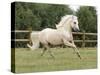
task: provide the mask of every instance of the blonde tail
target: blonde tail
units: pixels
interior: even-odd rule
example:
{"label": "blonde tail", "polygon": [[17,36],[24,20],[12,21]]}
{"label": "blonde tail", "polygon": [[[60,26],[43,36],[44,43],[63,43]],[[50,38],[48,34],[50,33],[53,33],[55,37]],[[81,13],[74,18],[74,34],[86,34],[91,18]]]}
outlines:
{"label": "blonde tail", "polygon": [[36,43],[32,45],[32,46],[28,44],[27,45],[30,49],[31,50],[35,50],[39,48],[39,43]]}
{"label": "blonde tail", "polygon": [[31,49],[29,50],[34,50],[38,48],[39,48],[40,45],[38,37],[38,33],[34,32],[31,32],[30,35],[29,40],[29,44],[26,45]]}

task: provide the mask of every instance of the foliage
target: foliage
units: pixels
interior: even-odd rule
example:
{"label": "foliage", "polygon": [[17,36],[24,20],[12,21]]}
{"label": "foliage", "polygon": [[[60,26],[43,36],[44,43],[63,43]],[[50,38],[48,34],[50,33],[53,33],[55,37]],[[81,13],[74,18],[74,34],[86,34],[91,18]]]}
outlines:
{"label": "foliage", "polygon": [[[59,22],[62,16],[66,15],[67,14],[73,14],[73,11],[75,14],[75,12],[70,9],[67,5],[63,5],[49,4],[32,3],[19,2],[16,2],[15,5],[15,21],[16,29],[25,29],[32,28],[34,30],[41,30],[48,27],[55,28],[55,24]],[[81,6],[77,12],[76,11],[76,14],[78,17],[80,29],[81,31],[92,32],[97,32],[97,16],[95,7],[87,6]]]}
{"label": "foliage", "polygon": [[31,27],[33,30],[41,30],[48,27],[55,28],[55,23],[58,23],[61,17],[67,14],[72,14],[72,10],[67,6],[65,5],[47,4],[32,3],[25,3],[19,2],[15,4],[15,11],[16,9],[15,14],[16,12],[15,17],[15,21],[16,29],[27,29]]}
{"label": "foliage", "polygon": [[[89,6],[81,6],[77,12],[76,13],[77,17],[78,15],[79,24],[81,32],[84,32],[89,33],[87,32],[92,33],[90,32],[94,33],[97,33],[97,15],[95,7]],[[85,40],[92,40],[90,39],[95,40],[97,39],[97,36],[91,36],[93,37],[89,36],[84,37],[87,39]],[[92,46],[92,47],[97,45],[97,43],[87,43],[86,46]],[[79,36],[79,38],[80,38],[80,37]]]}
{"label": "foliage", "polygon": [[80,8],[76,13],[77,17],[78,15],[79,25],[81,29],[80,28],[81,31],[90,32],[95,32],[96,34],[97,30],[97,18],[96,11],[95,7],[87,6],[81,6]]}

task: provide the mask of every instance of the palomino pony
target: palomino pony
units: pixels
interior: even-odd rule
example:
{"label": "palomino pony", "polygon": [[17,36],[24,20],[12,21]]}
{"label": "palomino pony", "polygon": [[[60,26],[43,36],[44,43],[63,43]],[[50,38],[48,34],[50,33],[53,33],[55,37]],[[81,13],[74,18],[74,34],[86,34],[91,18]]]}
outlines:
{"label": "palomino pony", "polygon": [[32,38],[34,33],[32,32],[31,34],[31,38],[32,46],[28,44],[26,45],[32,50],[33,50],[39,47],[39,43],[41,43],[42,44],[44,48],[42,53],[41,56],[45,53],[46,50],[47,52],[47,49],[52,57],[53,57],[53,54],[52,54],[50,49],[47,48],[49,48],[49,44],[56,46],[57,45],[62,45],[63,44],[67,46],[72,47],[79,58],[81,59],[80,53],[79,52],[75,44],[74,43],[72,33],[72,29],[75,31],[79,31],[78,20],[76,16],[72,15],[66,15],[62,17],[60,22],[57,24],[56,25],[56,29],[48,28],[44,29],[38,33],[37,32],[38,37],[37,41],[33,41],[35,40]]}

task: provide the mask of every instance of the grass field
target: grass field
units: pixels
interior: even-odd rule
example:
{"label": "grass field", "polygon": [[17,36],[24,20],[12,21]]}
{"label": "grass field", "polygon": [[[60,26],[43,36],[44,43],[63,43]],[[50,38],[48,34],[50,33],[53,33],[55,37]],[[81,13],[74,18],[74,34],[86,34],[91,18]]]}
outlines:
{"label": "grass field", "polygon": [[97,67],[97,49],[95,48],[80,48],[79,50],[82,57],[81,61],[80,59],[79,59],[71,48],[51,48],[51,50],[55,57],[55,59],[54,59],[50,56],[48,52],[45,53],[44,56],[41,57],[40,55],[42,51],[42,49],[34,50],[36,51],[31,51],[27,48],[16,48],[15,51],[16,52],[15,55],[15,65],[16,65],[15,67],[16,73],[34,72],[38,72],[51,71],[58,71],[63,70],[63,71],[67,70],[71,70],[86,69],[92,69]]}

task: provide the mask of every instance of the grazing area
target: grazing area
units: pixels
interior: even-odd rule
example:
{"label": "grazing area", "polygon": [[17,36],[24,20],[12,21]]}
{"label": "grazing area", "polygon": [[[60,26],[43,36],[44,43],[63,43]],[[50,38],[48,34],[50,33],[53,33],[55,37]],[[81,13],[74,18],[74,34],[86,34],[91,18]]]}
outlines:
{"label": "grazing area", "polygon": [[95,48],[79,48],[80,53],[82,57],[82,59],[79,59],[75,53],[74,52],[72,48],[51,48],[52,53],[54,54],[55,58],[53,58],[49,55],[48,51],[43,55],[45,56],[40,56],[42,51],[42,48],[32,51],[27,48],[15,48],[15,72],[18,73],[33,72],[37,72],[52,71],[59,71],[63,70],[61,71],[71,70],[86,69],[90,69],[97,68],[97,49]]}

